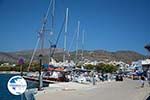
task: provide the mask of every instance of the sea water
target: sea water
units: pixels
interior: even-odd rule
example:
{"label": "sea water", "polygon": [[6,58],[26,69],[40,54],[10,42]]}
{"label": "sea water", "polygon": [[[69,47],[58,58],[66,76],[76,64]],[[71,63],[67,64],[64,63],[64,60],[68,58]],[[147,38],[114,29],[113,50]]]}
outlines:
{"label": "sea water", "polygon": [[[21,98],[21,96],[16,96],[11,94],[8,89],[7,87],[7,83],[12,76],[19,75],[17,74],[0,74],[0,100],[20,100],[26,100],[24,94],[22,99]],[[28,81],[27,82],[27,89],[36,88],[38,86],[38,82]]]}

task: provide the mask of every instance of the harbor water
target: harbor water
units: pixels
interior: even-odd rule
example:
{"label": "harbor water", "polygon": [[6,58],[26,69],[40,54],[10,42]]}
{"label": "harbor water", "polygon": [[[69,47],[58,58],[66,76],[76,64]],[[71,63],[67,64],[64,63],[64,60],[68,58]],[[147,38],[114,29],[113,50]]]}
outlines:
{"label": "harbor water", "polygon": [[[19,94],[19,96],[13,95],[10,93],[7,87],[7,83],[12,76],[19,75],[17,74],[0,74],[0,100],[27,100],[24,94],[23,93],[22,98]],[[36,87],[38,86],[38,82],[28,81],[27,82],[27,89],[37,88]]]}

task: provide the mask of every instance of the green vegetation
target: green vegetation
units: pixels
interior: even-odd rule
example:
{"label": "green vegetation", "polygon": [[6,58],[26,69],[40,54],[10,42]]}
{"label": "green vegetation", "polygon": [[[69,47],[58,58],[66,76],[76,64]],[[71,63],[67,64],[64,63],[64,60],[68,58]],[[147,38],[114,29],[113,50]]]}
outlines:
{"label": "green vegetation", "polygon": [[[90,64],[85,66],[86,69],[91,70],[95,69],[96,71],[106,73],[112,73],[117,71],[118,67],[116,66],[111,65],[107,64],[102,64],[102,63],[98,65],[92,65]],[[22,66],[19,65],[14,66],[16,67],[6,66],[0,67],[0,71],[18,71],[19,72],[20,71],[20,67]],[[37,64],[36,62],[32,64],[30,68],[31,69],[29,70],[34,72],[35,71],[39,71],[39,67],[40,69],[38,62]],[[24,63],[26,64],[23,64],[23,71],[26,72],[28,67],[28,63]]]}
{"label": "green vegetation", "polygon": [[86,69],[91,70],[95,69],[96,71],[106,73],[112,73],[117,71],[119,69],[117,68],[119,67],[108,64],[102,64],[102,63],[98,65],[92,65],[90,64],[85,66]]}
{"label": "green vegetation", "polygon": [[[0,67],[0,71],[18,71],[19,73],[21,66],[19,65],[14,66],[16,67],[8,66],[4,66]],[[37,71],[40,69],[38,68],[40,68],[38,63],[33,63],[30,68],[30,71],[34,71],[32,72]],[[27,64],[29,63],[26,63],[22,65],[24,73],[25,72],[26,72],[29,65]]]}

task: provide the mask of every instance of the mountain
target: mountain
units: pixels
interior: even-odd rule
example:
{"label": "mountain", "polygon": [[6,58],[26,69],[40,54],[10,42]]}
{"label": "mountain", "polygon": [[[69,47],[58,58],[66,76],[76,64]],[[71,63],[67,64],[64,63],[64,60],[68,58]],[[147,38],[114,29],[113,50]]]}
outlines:
{"label": "mountain", "polygon": [[17,56],[10,54],[11,53],[0,52],[0,62],[15,62],[17,60]]}
{"label": "mountain", "polygon": [[93,59],[94,57],[96,60],[107,61],[115,61],[113,60],[118,61],[122,61],[127,63],[131,63],[133,61],[142,60],[140,59],[144,59],[147,57],[143,55],[133,51],[122,51],[110,52],[102,50],[95,50],[97,51],[93,51],[92,55],[91,53]]}
{"label": "mountain", "polygon": [[[7,62],[13,63],[17,63],[19,58],[22,57],[24,58],[26,62],[29,62],[33,53],[33,50],[23,50],[23,51],[9,52],[0,52],[0,63]],[[48,49],[44,49],[43,51],[43,55],[45,60],[48,60],[50,50]],[[38,60],[38,56],[40,55],[40,50],[37,50],[34,57],[34,60]],[[55,48],[55,53],[62,53],[63,51],[63,49],[61,49],[57,48],[56,50]]]}
{"label": "mountain", "polygon": [[92,51],[84,51],[84,58],[87,59],[91,60],[92,61],[96,60],[99,61],[106,61],[104,62],[113,61],[122,61],[126,63],[131,63],[133,61],[141,60],[147,58],[147,56],[145,56],[136,52],[132,51],[123,51],[123,50],[121,51],[111,52],[104,50],[96,50]]}
{"label": "mountain", "polygon": [[[87,59],[91,60],[91,61],[95,60],[100,61],[122,61],[127,63],[131,63],[133,61],[142,60],[140,59],[144,59],[147,57],[143,55],[133,51],[121,51],[111,52],[103,50],[93,50],[89,51],[85,50],[84,53],[84,58]],[[16,63],[19,58],[20,57],[24,57],[26,61],[28,61],[29,62],[31,58],[33,50],[26,50],[24,51],[9,52],[5,53],[7,52],[0,52],[0,61],[3,62],[12,62]],[[57,61],[62,61],[63,55],[63,49],[61,49],[57,48],[55,52],[54,57]],[[44,61],[48,62],[49,54],[49,49],[44,49],[43,51]],[[39,51],[38,49],[35,55],[34,60],[38,60],[38,57],[40,53],[40,49]],[[75,59],[75,50],[74,52],[70,52],[70,57],[71,59]],[[78,55],[79,57],[77,58],[81,58],[81,50],[79,50],[79,55]]]}

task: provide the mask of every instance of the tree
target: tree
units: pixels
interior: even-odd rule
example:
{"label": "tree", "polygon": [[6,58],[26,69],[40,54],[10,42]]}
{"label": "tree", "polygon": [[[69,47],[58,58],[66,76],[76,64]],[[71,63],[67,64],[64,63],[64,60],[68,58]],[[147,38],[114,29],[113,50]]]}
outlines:
{"label": "tree", "polygon": [[97,72],[108,73],[112,73],[117,71],[118,67],[113,65],[100,63],[101,64],[95,65],[93,65],[89,64],[85,66],[84,67],[89,70],[93,70],[95,67],[95,69]]}
{"label": "tree", "polygon": [[93,70],[95,66],[96,65],[89,64],[87,65],[84,66],[84,67],[89,70]]}

